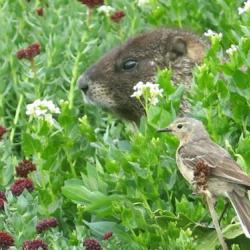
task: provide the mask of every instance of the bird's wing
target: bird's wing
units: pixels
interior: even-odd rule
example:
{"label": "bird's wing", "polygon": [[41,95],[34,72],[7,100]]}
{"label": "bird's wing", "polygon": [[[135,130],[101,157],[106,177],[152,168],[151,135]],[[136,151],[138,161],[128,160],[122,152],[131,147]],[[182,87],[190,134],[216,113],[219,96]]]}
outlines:
{"label": "bird's wing", "polygon": [[197,165],[200,160],[205,164],[210,167],[211,171],[211,175],[215,177],[220,177],[226,179],[227,181],[239,184],[250,187],[250,176],[248,176],[243,172],[239,166],[231,157],[228,152],[218,145],[206,139],[207,140],[201,140],[190,143],[185,144],[179,148],[178,153],[181,158],[184,165],[192,169]]}

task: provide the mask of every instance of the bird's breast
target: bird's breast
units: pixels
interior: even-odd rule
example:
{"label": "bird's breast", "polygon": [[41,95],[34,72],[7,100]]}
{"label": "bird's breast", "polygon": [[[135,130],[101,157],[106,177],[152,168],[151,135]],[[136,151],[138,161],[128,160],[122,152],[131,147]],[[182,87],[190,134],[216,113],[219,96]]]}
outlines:
{"label": "bird's breast", "polygon": [[179,156],[178,158],[178,152],[177,150],[176,159],[177,165],[181,173],[186,180],[191,184],[192,184],[194,176],[193,174],[193,170],[190,168],[189,168],[183,164],[183,162]]}

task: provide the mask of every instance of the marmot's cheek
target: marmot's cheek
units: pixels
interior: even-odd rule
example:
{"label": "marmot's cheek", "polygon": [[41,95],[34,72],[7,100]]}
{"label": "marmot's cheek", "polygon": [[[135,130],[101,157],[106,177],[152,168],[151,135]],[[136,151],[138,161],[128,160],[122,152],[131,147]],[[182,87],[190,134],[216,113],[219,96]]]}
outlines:
{"label": "marmot's cheek", "polygon": [[93,102],[97,105],[107,109],[112,109],[117,106],[116,102],[113,97],[108,88],[105,87],[105,85],[96,83],[92,83],[92,84],[89,88],[88,92],[87,93],[87,97]]}

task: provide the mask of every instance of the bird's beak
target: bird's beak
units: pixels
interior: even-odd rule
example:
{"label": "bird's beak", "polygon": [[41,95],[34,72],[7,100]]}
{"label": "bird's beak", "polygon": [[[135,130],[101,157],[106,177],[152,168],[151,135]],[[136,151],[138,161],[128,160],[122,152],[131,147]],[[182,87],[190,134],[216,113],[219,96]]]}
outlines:
{"label": "bird's beak", "polygon": [[157,132],[172,132],[173,130],[172,129],[167,127],[168,128],[162,128],[157,130]]}

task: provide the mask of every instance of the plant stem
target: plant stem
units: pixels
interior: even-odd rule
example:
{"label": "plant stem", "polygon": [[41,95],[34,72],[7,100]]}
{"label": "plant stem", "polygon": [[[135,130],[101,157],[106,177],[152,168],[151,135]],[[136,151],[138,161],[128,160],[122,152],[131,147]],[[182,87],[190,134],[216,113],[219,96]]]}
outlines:
{"label": "plant stem", "polygon": [[13,143],[14,136],[15,132],[15,128],[17,124],[19,117],[21,109],[21,108],[23,101],[23,95],[21,95],[19,99],[19,100],[16,111],[13,124],[14,124],[13,128],[11,129],[10,136],[10,142]]}

